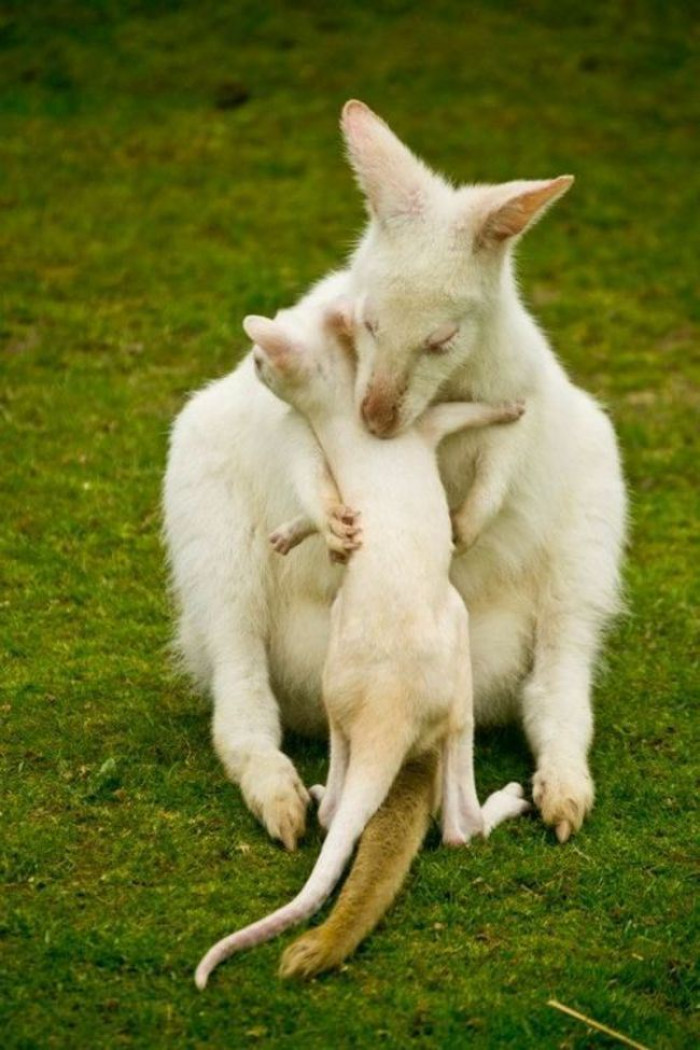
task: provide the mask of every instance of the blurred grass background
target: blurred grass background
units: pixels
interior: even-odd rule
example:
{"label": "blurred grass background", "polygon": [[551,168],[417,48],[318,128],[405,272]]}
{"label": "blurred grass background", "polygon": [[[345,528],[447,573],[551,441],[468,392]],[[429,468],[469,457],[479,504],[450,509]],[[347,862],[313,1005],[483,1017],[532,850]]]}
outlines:
{"label": "blurred grass background", "polygon": [[[0,19],[0,433],[2,440],[0,538],[3,754],[2,1047],[168,1046],[589,1048],[616,1044],[546,1006],[552,996],[655,1048],[695,1047],[697,925],[692,892],[695,777],[692,736],[698,687],[698,165],[698,27],[694,5],[679,3],[436,2],[262,3],[36,0],[2,4]],[[576,173],[576,188],[522,245],[522,288],[573,376],[608,404],[622,438],[635,522],[627,576],[630,614],[615,630],[597,692],[597,808],[582,834],[564,849],[534,820],[511,826],[466,854],[443,851],[431,840],[388,922],[341,974],[300,988],[277,982],[278,942],[229,963],[201,996],[190,981],[193,965],[214,937],[286,900],[301,884],[319,847],[315,831],[291,857],[270,844],[224,778],[208,742],[208,704],[170,676],[166,648],[170,627],[159,533],[159,494],[169,423],[190,390],[231,368],[244,346],[240,318],[293,302],[309,282],[340,262],[362,222],[361,204],[342,156],[337,128],[340,106],[351,95],[367,100],[430,163],[462,182]],[[480,736],[477,767],[482,792],[531,772],[526,748],[516,730]],[[324,775],[324,747],[295,740],[289,745],[308,782]]]}

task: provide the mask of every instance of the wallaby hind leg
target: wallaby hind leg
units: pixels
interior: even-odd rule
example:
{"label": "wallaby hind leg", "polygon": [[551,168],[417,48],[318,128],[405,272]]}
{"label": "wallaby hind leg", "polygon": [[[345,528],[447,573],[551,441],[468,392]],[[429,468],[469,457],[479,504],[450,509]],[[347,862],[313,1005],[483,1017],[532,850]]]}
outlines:
{"label": "wallaby hind leg", "polygon": [[467,844],[472,837],[483,834],[483,818],[476,791],[473,762],[473,721],[470,720],[465,728],[461,733],[449,736],[443,747],[442,792],[442,823],[443,841],[446,845],[459,846]]}
{"label": "wallaby hind leg", "polygon": [[458,675],[455,690],[456,701],[454,707],[452,728],[442,746],[442,823],[443,841],[446,845],[457,846],[466,844],[473,836],[483,834],[483,820],[476,789],[474,769],[474,730],[473,685],[468,633],[468,620],[461,597],[454,591],[453,598],[461,645],[460,662],[455,669]]}

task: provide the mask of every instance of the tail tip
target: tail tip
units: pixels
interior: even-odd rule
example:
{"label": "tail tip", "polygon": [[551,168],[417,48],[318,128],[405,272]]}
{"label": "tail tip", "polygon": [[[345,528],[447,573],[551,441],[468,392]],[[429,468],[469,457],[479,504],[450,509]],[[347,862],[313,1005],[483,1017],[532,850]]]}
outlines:
{"label": "tail tip", "polygon": [[279,977],[286,979],[293,979],[308,980],[335,966],[336,962],[319,928],[308,932],[291,944],[282,955],[279,971]]}
{"label": "tail tip", "polygon": [[201,993],[206,987],[208,982],[209,972],[200,964],[195,972],[194,981],[197,988]]}

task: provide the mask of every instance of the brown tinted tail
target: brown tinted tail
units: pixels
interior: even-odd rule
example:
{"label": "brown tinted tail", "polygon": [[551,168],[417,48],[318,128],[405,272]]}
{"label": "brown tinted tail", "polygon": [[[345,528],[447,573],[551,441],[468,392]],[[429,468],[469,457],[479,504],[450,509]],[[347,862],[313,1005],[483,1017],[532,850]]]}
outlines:
{"label": "brown tinted tail", "polygon": [[340,965],[374,928],[395,899],[414,857],[420,848],[428,828],[431,813],[438,756],[433,752],[405,764],[384,803],[371,820],[361,838],[354,864],[328,920],[295,941],[283,954],[280,969],[280,976],[307,978]]}

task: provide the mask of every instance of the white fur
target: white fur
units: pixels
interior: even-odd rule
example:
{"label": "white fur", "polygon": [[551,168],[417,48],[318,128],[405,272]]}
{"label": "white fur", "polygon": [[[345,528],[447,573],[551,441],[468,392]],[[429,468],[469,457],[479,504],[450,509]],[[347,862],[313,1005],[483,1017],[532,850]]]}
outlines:
{"label": "white fur", "polygon": [[[261,920],[224,938],[210,949],[197,967],[196,984],[203,989],[213,968],[233,952],[259,944],[312,914],[330,894],[366,825],[383,801],[405,760],[440,745],[443,752],[442,818],[444,842],[458,846],[527,808],[518,784],[487,799],[484,816],[477,798],[473,765],[473,709],[466,607],[448,578],[452,548],[450,514],[437,466],[436,448],[442,437],[465,427],[480,427],[519,419],[521,405],[490,406],[473,403],[441,405],[429,410],[419,424],[387,443],[369,435],[355,413],[353,401],[354,370],[348,350],[331,331],[330,312],[319,310],[317,338],[301,343],[281,321],[246,318],[245,329],[258,343],[254,351],[260,377],[276,394],[298,409],[310,422],[342,494],[362,510],[363,544],[353,554],[332,608],[328,653],[323,672],[323,696],[330,727],[331,753],[329,777],[319,813],[329,831],[312,874],[294,900]],[[296,527],[296,521],[275,531],[307,538],[309,529]],[[319,488],[319,502],[325,502],[323,481]]]}
{"label": "white fur", "polygon": [[[434,399],[527,400],[527,414],[517,426],[464,433],[446,440],[440,454],[442,477],[467,547],[452,563],[452,579],[468,605],[477,723],[520,717],[536,757],[534,799],[562,839],[579,826],[594,797],[586,758],[592,735],[591,686],[603,630],[618,606],[620,564],[625,530],[625,494],[613,426],[595,401],[571,383],[517,294],[509,249],[518,220],[528,226],[563,189],[562,180],[454,190],[418,163],[382,122],[358,102],[346,107],[344,128],[352,161],[369,199],[372,220],[348,270],[322,281],[290,315],[302,331],[309,301],[362,297],[369,329],[360,337],[357,400],[370,424],[388,431],[407,426]],[[271,833],[291,845],[303,829],[306,795],[289,759],[280,751],[282,724],[308,733],[325,731],[319,684],[328,640],[329,610],[343,570],[329,564],[321,538],[312,538],[291,558],[281,559],[268,547],[267,534],[281,522],[307,512],[304,495],[318,465],[318,451],[307,426],[256,380],[250,355],[233,373],[190,400],[174,425],[165,489],[165,525],[175,594],[180,606],[179,643],[186,665],[214,698],[213,741],[228,773]],[[449,322],[460,329],[442,353],[426,350],[426,343]]]}

